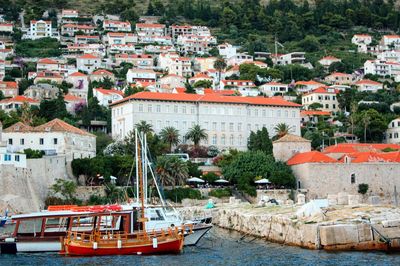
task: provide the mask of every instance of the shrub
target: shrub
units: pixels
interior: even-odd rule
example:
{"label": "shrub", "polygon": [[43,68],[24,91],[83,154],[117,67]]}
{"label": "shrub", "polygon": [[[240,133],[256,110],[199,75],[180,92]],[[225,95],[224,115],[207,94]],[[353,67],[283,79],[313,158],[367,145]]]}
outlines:
{"label": "shrub", "polygon": [[170,190],[166,190],[164,191],[166,199],[168,199],[175,202],[175,201],[179,202],[183,201],[181,200],[186,198],[193,199],[201,199],[202,197],[200,191],[194,189],[188,188],[177,188]]}
{"label": "shrub", "polygon": [[48,206],[55,205],[65,205],[66,203],[66,201],[58,197],[52,196],[48,196],[45,200],[45,208],[47,209]]}
{"label": "shrub", "polygon": [[31,159],[42,158],[45,153],[44,151],[38,150],[33,150],[29,148],[30,149],[24,149],[24,153],[26,154],[27,159]]}
{"label": "shrub", "polygon": [[225,188],[221,189],[217,189],[210,191],[209,196],[212,196],[218,198],[228,197],[232,196],[232,192],[230,188]]}
{"label": "shrub", "polygon": [[362,194],[362,195],[366,194],[369,188],[369,185],[364,183],[362,183],[358,185],[358,193]]}

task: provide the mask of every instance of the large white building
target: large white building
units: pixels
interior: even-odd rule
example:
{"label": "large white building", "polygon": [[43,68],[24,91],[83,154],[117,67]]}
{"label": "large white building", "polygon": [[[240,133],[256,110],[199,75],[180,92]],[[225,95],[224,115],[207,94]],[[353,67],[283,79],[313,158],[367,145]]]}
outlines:
{"label": "large white building", "polygon": [[216,93],[202,94],[141,92],[109,105],[112,109],[112,135],[114,139],[122,139],[134,128],[135,124],[143,120],[152,125],[155,133],[159,133],[163,128],[171,126],[179,130],[182,142],[185,143],[184,136],[190,128],[198,124],[207,131],[208,139],[200,144],[208,146],[213,145],[221,149],[235,148],[241,150],[247,150],[247,140],[251,131],[256,131],[264,127],[268,129],[271,135],[275,134],[274,127],[279,123],[285,123],[290,126],[292,134],[300,135],[300,105],[279,98],[224,96]]}
{"label": "large white building", "polygon": [[52,29],[52,23],[51,21],[37,20],[33,20],[31,21],[30,22],[30,28],[28,34],[24,35],[24,38],[31,39],[33,40],[47,37],[54,38],[59,38],[59,34],[56,29]]}
{"label": "large white building", "polygon": [[15,152],[22,152],[26,149],[40,150],[45,152],[46,155],[65,155],[67,163],[71,163],[72,159],[96,157],[96,136],[75,127],[59,119],[55,119],[38,127],[32,127],[19,122],[3,130],[3,138],[7,143],[8,150]]}
{"label": "large white building", "polygon": [[389,123],[388,128],[386,131],[386,141],[387,143],[400,144],[400,118],[396,118]]}

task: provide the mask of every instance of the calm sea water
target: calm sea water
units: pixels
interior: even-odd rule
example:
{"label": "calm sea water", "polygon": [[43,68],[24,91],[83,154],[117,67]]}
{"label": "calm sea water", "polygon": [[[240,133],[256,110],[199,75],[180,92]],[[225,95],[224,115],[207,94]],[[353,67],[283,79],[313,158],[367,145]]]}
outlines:
{"label": "calm sea water", "polygon": [[251,237],[247,237],[241,240],[242,235],[238,233],[217,228],[213,228],[204,239],[203,238],[197,247],[186,247],[182,255],[143,256],[124,256],[77,258],[65,257],[50,253],[34,254],[0,255],[0,266],[17,265],[43,265],[47,266],[54,265],[105,265],[109,266],[130,265],[155,265],[160,266],[169,265],[173,266],[194,265],[281,265],[393,265],[400,265],[400,254],[389,254],[382,252],[331,252],[307,250],[295,247],[290,247],[266,242],[262,240]]}

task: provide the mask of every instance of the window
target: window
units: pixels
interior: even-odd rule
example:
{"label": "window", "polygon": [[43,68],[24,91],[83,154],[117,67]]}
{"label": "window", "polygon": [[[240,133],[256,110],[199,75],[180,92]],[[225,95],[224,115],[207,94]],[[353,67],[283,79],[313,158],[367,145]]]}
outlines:
{"label": "window", "polygon": [[215,122],[213,122],[212,125],[212,130],[214,130],[215,131],[217,127],[217,123]]}
{"label": "window", "polygon": [[230,135],[230,145],[233,146],[234,144],[234,136],[232,135]]}
{"label": "window", "polygon": [[15,155],[15,161],[18,162],[20,161],[20,155]]}
{"label": "window", "polygon": [[212,138],[212,144],[215,145],[217,144],[217,135],[214,134]]}
{"label": "window", "polygon": [[231,132],[234,131],[234,123],[230,123],[229,125],[229,129]]}
{"label": "window", "polygon": [[178,106],[176,104],[174,107],[174,113],[178,113]]}
{"label": "window", "polygon": [[329,108],[329,104],[325,104],[325,108],[329,109],[327,108]]}
{"label": "window", "polygon": [[167,105],[166,108],[166,113],[169,113],[170,111],[169,105]]}
{"label": "window", "polygon": [[20,145],[24,145],[24,139],[22,139],[24,138],[20,139]]}
{"label": "window", "polygon": [[292,111],[292,117],[295,118],[296,116],[296,112],[294,111]]}
{"label": "window", "polygon": [[39,139],[39,144],[42,145],[44,144],[44,139],[42,138]]}
{"label": "window", "polygon": [[9,138],[11,139],[8,139],[8,144],[11,145],[13,144],[13,139]]}
{"label": "window", "polygon": [[58,144],[58,139],[56,138],[53,139],[53,144],[56,145]]}
{"label": "window", "polygon": [[262,116],[265,117],[266,117],[266,110],[264,110],[266,109],[262,110]]}
{"label": "window", "polygon": [[221,144],[224,145],[225,145],[225,137],[224,133],[221,137]]}
{"label": "window", "polygon": [[148,107],[148,112],[151,113],[152,111],[152,104],[149,104]]}
{"label": "window", "polygon": [[156,112],[160,113],[161,111],[161,107],[162,106],[158,105],[156,107]]}
{"label": "window", "polygon": [[193,107],[191,107],[191,114],[195,114],[195,108]]}
{"label": "window", "polygon": [[351,173],[351,184],[354,184],[356,181],[356,177],[354,172],[352,175]]}
{"label": "window", "polygon": [[281,117],[281,110],[278,110],[277,112],[277,116],[280,117]]}
{"label": "window", "polygon": [[139,112],[143,112],[143,104],[139,104]]}
{"label": "window", "polygon": [[221,131],[225,131],[225,122],[222,122],[221,125]]}
{"label": "window", "polygon": [[250,131],[251,131],[251,124],[247,124],[247,130]]}
{"label": "window", "polygon": [[238,127],[237,125],[238,131],[240,131],[242,130],[242,123],[238,123]]}
{"label": "window", "polygon": [[250,109],[247,109],[247,116],[250,116],[251,114],[251,113]]}
{"label": "window", "polygon": [[238,139],[238,143],[240,147],[242,144],[242,135],[239,135]]}
{"label": "window", "polygon": [[254,112],[254,114],[257,118],[258,116],[258,109],[255,109]]}
{"label": "window", "polygon": [[5,154],[4,157],[4,161],[11,161],[11,155],[7,154]]}
{"label": "window", "polygon": [[182,109],[182,113],[185,114],[186,114],[186,106],[183,106]]}

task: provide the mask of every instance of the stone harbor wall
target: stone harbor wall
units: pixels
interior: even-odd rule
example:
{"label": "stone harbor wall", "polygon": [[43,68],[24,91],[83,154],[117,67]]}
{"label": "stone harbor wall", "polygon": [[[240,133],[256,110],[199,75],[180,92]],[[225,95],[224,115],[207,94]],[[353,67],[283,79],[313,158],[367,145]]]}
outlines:
{"label": "stone harbor wall", "polygon": [[217,208],[210,210],[206,210],[202,206],[181,208],[180,212],[187,218],[206,216],[212,216],[214,224],[221,227],[242,232],[244,238],[253,236],[263,238],[268,241],[312,249],[339,250],[377,250],[400,249],[399,241],[394,238],[400,237],[400,208],[375,205],[334,205],[324,208],[322,212],[306,217],[299,217],[296,213],[302,205],[285,205],[281,206],[269,205],[263,207],[231,201],[231,204],[217,204]]}
{"label": "stone harbor wall", "polygon": [[48,195],[49,187],[59,178],[67,178],[66,166],[65,161],[65,156],[46,156],[39,159],[27,159],[27,168],[16,168],[11,166],[3,165],[0,169],[0,211],[3,211],[8,208],[13,213],[17,213],[38,211],[44,207],[44,201]]}

